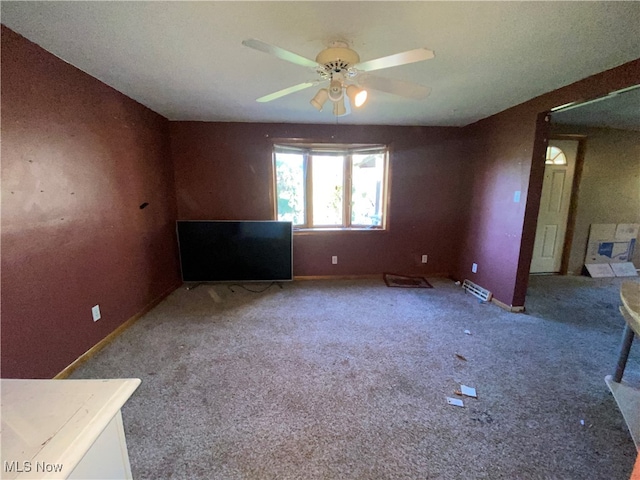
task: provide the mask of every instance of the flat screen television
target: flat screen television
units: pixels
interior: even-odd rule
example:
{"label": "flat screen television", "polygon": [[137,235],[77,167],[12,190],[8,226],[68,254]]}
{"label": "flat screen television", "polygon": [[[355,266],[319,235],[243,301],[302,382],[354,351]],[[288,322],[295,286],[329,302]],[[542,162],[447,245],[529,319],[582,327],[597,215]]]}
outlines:
{"label": "flat screen television", "polygon": [[276,221],[177,221],[177,230],[182,278],[186,282],[249,281],[288,281],[293,279],[292,260],[292,222]]}

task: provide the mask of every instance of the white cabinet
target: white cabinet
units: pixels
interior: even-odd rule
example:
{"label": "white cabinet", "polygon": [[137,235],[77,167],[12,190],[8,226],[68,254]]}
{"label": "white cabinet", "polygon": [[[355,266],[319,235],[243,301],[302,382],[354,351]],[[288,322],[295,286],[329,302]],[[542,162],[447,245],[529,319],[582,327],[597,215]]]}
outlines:
{"label": "white cabinet", "polygon": [[0,479],[132,479],[120,408],[142,382],[138,379],[78,380],[12,380],[4,379],[0,381],[1,395],[1,452]]}

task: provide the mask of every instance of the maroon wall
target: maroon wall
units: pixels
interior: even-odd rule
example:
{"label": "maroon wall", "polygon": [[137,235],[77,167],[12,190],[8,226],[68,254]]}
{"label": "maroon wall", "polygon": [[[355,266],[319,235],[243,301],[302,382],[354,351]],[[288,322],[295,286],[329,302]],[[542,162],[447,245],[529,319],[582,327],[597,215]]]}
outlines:
{"label": "maroon wall", "polygon": [[[512,307],[524,305],[542,183],[548,126],[543,114],[552,108],[572,102],[589,100],[632,85],[640,84],[640,59],[588,78],[531,100],[467,127],[463,131],[473,168],[470,204],[471,208],[458,267],[458,277],[469,279],[492,291],[497,299]],[[514,191],[521,191],[521,202],[514,203]],[[478,274],[471,273],[472,262],[478,263]]]}
{"label": "maroon wall", "polygon": [[[390,145],[391,191],[388,231],[300,233],[294,235],[294,275],[303,276],[379,274],[383,272],[434,274],[450,274],[456,269],[461,225],[465,210],[464,159],[460,153],[460,129],[453,128],[229,123],[171,122],[171,142],[175,171],[179,218],[187,220],[225,219],[254,220],[273,218],[273,190],[272,151],[273,139],[306,139],[310,141],[345,143],[382,143]],[[422,254],[429,254],[429,262],[425,266],[419,262]],[[338,255],[338,265],[331,265],[331,255]]]}
{"label": "maroon wall", "polygon": [[[175,197],[168,139],[168,121],[132,100],[61,60],[3,26],[1,58],[2,142],[2,218],[1,377],[45,378],[54,376],[118,326],[180,283],[175,244]],[[102,320],[92,322],[91,307],[100,304]],[[145,209],[139,208],[145,201],[149,204]]]}
{"label": "maroon wall", "polygon": [[[639,60],[542,96],[463,129],[456,128],[170,122],[6,29],[2,26],[2,225],[2,377],[50,378],[128,319],[180,284],[174,225],[175,219],[272,219],[272,142],[274,138],[343,143],[385,143],[391,147],[391,194],[388,231],[301,233],[294,238],[294,272],[296,276],[377,274],[384,272],[435,274],[455,273],[459,278],[470,278],[494,292],[497,299],[512,306],[524,304],[544,163],[546,122],[539,114],[559,104],[593,98],[640,82]],[[103,318],[95,324],[91,318],[91,306],[100,304]],[[470,274],[471,262],[479,263],[479,273]],[[429,254],[429,264],[420,264],[420,255]],[[512,194],[521,190],[521,201],[515,204]],[[331,265],[331,255],[339,256],[339,265]]]}

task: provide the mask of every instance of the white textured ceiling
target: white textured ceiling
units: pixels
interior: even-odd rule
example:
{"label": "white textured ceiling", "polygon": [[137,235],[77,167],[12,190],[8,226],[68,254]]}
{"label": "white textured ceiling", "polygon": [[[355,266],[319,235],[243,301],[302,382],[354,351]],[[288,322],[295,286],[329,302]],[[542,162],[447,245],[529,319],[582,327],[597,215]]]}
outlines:
{"label": "white textured ceiling", "polygon": [[242,46],[243,39],[256,38],[312,59],[333,41],[344,40],[359,53],[362,61],[425,46],[435,51],[435,59],[376,72],[381,76],[429,85],[433,92],[424,100],[417,101],[373,91],[364,108],[338,119],[338,123],[405,125],[466,125],[544,93],[640,57],[640,2],[422,2],[313,1],[295,2],[16,2],[2,1],[2,23],[51,52],[171,120],[320,123],[336,123],[330,111],[317,112],[309,103],[316,88],[304,90],[268,103],[255,103],[257,97],[316,78],[315,72]]}

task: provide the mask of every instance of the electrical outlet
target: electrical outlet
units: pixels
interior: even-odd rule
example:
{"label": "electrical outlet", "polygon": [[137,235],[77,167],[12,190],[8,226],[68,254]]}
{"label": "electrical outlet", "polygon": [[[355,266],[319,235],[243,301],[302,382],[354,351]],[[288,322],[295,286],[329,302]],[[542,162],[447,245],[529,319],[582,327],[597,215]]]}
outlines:
{"label": "electrical outlet", "polygon": [[478,267],[479,266],[475,263],[473,263],[472,266],[472,273],[477,273]]}
{"label": "electrical outlet", "polygon": [[516,191],[515,190],[513,199],[514,203],[519,203],[521,198],[521,191]]}
{"label": "electrical outlet", "polygon": [[338,257],[336,256],[332,256],[332,264],[334,264],[334,265],[338,263]]}
{"label": "electrical outlet", "polygon": [[99,305],[94,305],[96,306],[92,307],[92,314],[93,320],[94,322],[99,320],[101,317],[101,315]]}
{"label": "electrical outlet", "polygon": [[422,260],[421,260],[423,264],[426,264],[428,261],[428,255],[422,255]]}

